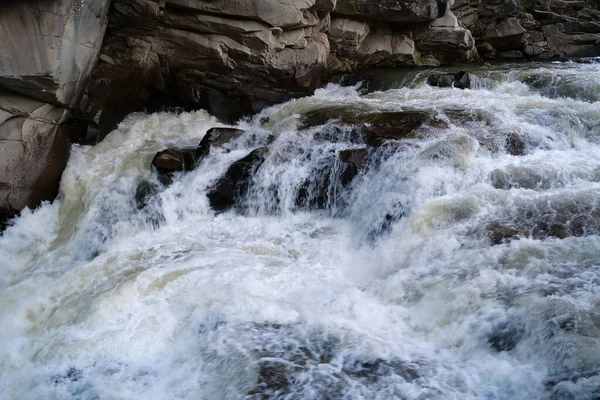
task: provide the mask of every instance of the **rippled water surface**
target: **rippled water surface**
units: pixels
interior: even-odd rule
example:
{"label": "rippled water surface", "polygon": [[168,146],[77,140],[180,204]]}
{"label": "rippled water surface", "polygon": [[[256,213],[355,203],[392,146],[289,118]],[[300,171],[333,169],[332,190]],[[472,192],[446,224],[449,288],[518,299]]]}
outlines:
{"label": "rippled water surface", "polygon": [[[176,176],[173,185],[160,190],[143,210],[136,206],[135,191],[142,180],[156,182],[149,164],[156,152],[171,145],[196,145],[210,127],[223,125],[206,113],[132,115],[96,147],[74,147],[61,186],[59,200],[23,214],[0,236],[0,397],[6,399],[592,399],[600,397],[600,63],[486,66],[475,72],[472,90],[430,88],[423,83],[430,71],[382,73],[362,87],[330,85],[308,97],[268,109],[238,126],[248,131],[227,149],[215,150],[193,172]],[[302,129],[302,115],[334,106],[351,108],[356,114],[406,110],[433,110],[441,124],[423,127],[412,137],[369,150],[369,164],[348,187],[329,185],[326,206],[316,210],[297,207],[297,191],[309,178],[336,170],[339,151],[366,147],[335,121]],[[266,143],[271,149],[264,164],[257,170],[242,209],[217,214],[210,209],[206,194],[231,163]],[[518,156],[506,144],[519,140]]]}

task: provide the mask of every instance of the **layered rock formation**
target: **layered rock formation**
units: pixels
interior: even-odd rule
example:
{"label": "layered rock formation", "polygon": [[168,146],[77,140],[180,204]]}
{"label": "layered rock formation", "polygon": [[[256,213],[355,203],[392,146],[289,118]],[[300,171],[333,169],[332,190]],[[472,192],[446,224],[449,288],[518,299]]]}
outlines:
{"label": "layered rock formation", "polygon": [[[17,212],[26,206],[35,207],[40,201],[53,198],[68,154],[69,139],[100,139],[131,112],[144,109],[152,112],[170,106],[187,109],[205,108],[225,121],[258,112],[263,107],[307,94],[319,86],[323,76],[373,67],[433,66],[485,58],[520,58],[543,59],[600,55],[600,5],[594,0],[315,0],[110,0],[29,0],[0,7],[0,220]],[[73,134],[74,125],[83,129]]]}
{"label": "layered rock formation", "polygon": [[600,11],[599,2],[592,0],[488,0],[456,0],[453,9],[464,27],[471,31],[476,40],[479,53],[485,58],[509,59],[514,58],[545,59],[594,56],[600,54]]}
{"label": "layered rock formation", "polygon": [[71,129],[67,121],[71,113],[78,105],[86,80],[95,65],[103,38],[109,4],[109,0],[54,0],[50,1],[28,1],[0,4],[0,221],[12,216],[26,206],[35,207],[43,200],[52,200],[58,192],[58,184],[68,157]]}

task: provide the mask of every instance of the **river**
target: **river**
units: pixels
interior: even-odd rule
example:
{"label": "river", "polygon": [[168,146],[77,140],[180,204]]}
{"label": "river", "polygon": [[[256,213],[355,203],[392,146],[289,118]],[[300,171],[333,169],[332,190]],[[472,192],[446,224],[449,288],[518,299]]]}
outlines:
{"label": "river", "polygon": [[[173,145],[198,143],[209,128],[223,125],[205,112],[132,114],[98,146],[74,146],[56,202],[23,212],[0,237],[0,397],[6,399],[595,399],[600,394],[600,61],[587,64],[564,63],[491,65],[475,68],[472,90],[432,88],[424,83],[431,70],[379,72],[363,84],[328,85],[311,96],[272,107],[236,125],[248,132],[229,149],[212,152],[194,171],[176,176],[173,184],[156,194],[150,205],[139,211],[134,196],[140,181],[154,179],[149,165],[157,151]],[[433,110],[444,126],[424,127],[417,136],[371,150],[370,164],[347,188],[329,187],[338,193],[320,209],[298,208],[297,191],[308,177],[319,174],[339,150],[365,147],[335,123],[302,128],[302,115],[332,106],[372,113],[410,109]],[[213,212],[205,194],[232,163],[268,142],[271,150],[253,179],[244,211]],[[513,138],[520,141],[519,155],[504,148]]]}

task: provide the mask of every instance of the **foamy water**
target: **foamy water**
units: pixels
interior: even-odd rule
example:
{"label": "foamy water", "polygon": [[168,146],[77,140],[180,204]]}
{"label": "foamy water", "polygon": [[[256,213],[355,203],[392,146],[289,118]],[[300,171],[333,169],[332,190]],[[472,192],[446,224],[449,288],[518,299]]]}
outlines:
{"label": "foamy water", "polygon": [[[593,399],[600,393],[600,64],[579,65],[565,63],[482,68],[474,90],[427,88],[418,74],[389,89],[365,93],[358,87],[327,86],[311,96],[265,110],[251,120],[238,124],[248,132],[226,150],[213,150],[194,172],[176,176],[173,185],[160,191],[142,211],[136,206],[135,191],[142,180],[156,181],[149,166],[155,152],[172,145],[197,144],[209,128],[223,125],[206,113],[131,115],[97,147],[73,147],[57,201],[24,213],[0,237],[0,395],[4,399]],[[300,129],[301,114],[342,104],[363,112],[431,109],[448,127],[423,128],[419,137],[371,150],[369,166],[346,188],[332,184],[325,209],[309,210],[296,206],[297,191],[307,179],[323,172],[337,174],[339,150],[365,147],[336,124]],[[242,212],[213,213],[205,194],[233,162],[269,143],[270,153],[254,178]],[[519,228],[518,238],[494,245],[488,234],[492,224]],[[516,134],[524,139],[524,156],[509,155],[503,147],[508,136]],[[567,226],[571,233],[544,235],[558,223]]]}

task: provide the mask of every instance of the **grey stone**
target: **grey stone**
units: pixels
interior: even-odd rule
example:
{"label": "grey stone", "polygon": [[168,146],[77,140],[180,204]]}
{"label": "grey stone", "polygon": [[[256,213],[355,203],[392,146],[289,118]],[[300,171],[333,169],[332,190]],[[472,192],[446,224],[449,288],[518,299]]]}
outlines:
{"label": "grey stone", "polygon": [[107,22],[106,17],[110,1],[106,0],[55,0],[49,1],[35,0],[0,4],[0,85],[34,98],[66,107],[71,107],[76,105],[87,76],[91,73],[99,52]]}

